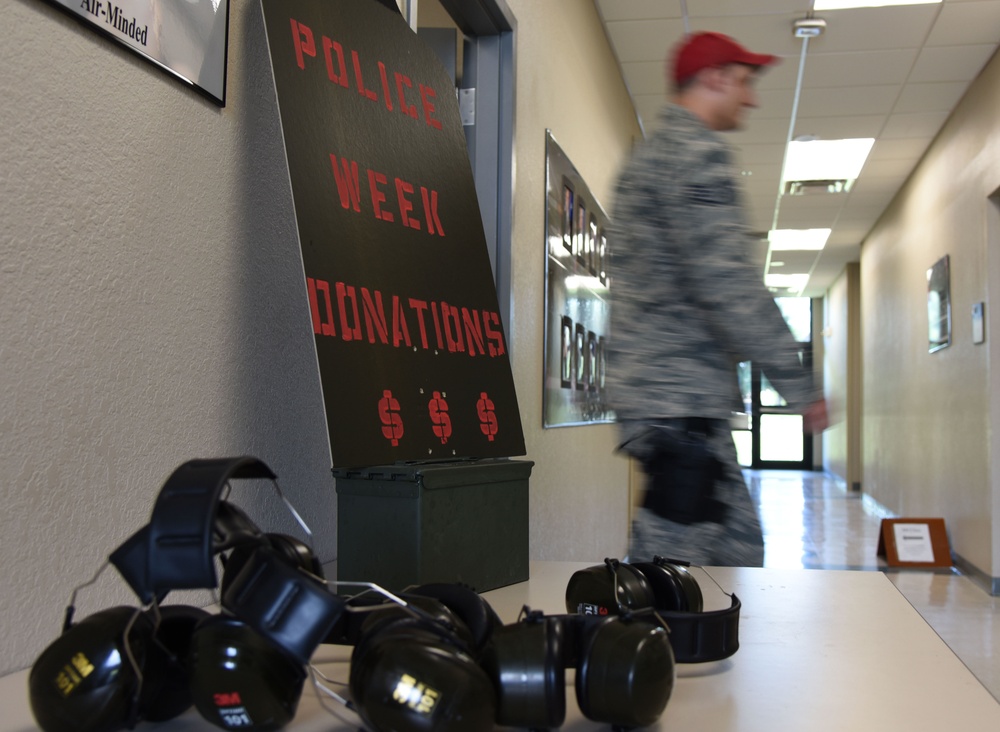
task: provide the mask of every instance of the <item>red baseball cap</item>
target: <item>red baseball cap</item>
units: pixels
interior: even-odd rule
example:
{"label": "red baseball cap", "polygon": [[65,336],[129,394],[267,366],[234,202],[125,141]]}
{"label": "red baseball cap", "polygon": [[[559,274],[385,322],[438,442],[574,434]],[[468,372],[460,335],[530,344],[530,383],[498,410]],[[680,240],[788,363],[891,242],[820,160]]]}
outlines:
{"label": "red baseball cap", "polygon": [[767,54],[755,54],[738,44],[734,39],[721,33],[709,32],[701,32],[686,37],[675,49],[673,57],[673,77],[676,84],[681,84],[702,69],[736,63],[757,67],[764,67],[779,61],[778,56]]}

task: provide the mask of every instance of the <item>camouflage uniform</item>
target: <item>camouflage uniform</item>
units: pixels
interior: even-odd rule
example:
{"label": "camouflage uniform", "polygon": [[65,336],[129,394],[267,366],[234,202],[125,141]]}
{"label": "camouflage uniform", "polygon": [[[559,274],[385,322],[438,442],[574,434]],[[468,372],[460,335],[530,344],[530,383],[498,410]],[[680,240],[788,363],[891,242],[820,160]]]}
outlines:
{"label": "camouflage uniform", "polygon": [[728,425],[732,413],[742,409],[735,364],[750,359],[761,367],[792,409],[803,409],[821,397],[799,357],[800,345],[793,339],[770,293],[762,284],[759,262],[755,262],[728,144],[690,111],[671,103],[661,111],[651,135],[635,152],[618,181],[613,206],[611,335],[608,358],[608,391],[620,424],[624,451],[643,461],[655,450],[657,430],[682,427],[684,418],[707,418],[715,428],[708,445],[724,472],[715,482],[715,497],[725,508],[710,520],[678,523],[640,507],[633,523],[629,557],[637,560],[658,554],[699,564],[754,566],[763,563],[763,543],[760,524],[738,465]]}

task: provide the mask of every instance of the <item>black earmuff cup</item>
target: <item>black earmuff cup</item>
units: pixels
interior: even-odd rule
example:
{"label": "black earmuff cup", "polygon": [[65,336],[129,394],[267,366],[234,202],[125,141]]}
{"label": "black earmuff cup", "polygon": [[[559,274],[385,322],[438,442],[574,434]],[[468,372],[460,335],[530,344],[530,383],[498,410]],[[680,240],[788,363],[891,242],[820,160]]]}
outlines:
{"label": "black earmuff cup", "polygon": [[224,729],[275,730],[285,725],[294,718],[306,676],[306,670],[294,661],[281,649],[240,621],[224,616],[213,616],[200,623],[192,639],[190,660],[192,697],[195,706],[204,719]]}
{"label": "black earmuff cup", "polygon": [[129,628],[128,641],[133,658],[140,668],[145,664],[147,650],[152,640],[153,624],[136,608],[122,606],[105,609],[89,616],[69,628],[46,648],[32,666],[28,681],[30,706],[36,721],[44,732],[111,732],[136,724],[140,690],[139,680],[126,652],[125,630]]}
{"label": "black earmuff cup", "polygon": [[644,620],[623,620],[616,617],[592,621],[592,626],[584,631],[575,683],[578,702],[582,713],[589,719],[619,727],[644,727],[652,724],[661,716],[671,696],[675,680],[675,665],[673,652],[665,629],[660,625]]}
{"label": "black earmuff cup", "polygon": [[685,567],[661,561],[635,563],[632,566],[646,577],[652,589],[656,609],[662,611],[675,611],[701,613],[703,609],[703,595],[696,580]]}
{"label": "black earmuff cup", "polygon": [[566,713],[564,655],[565,637],[562,624],[553,619],[545,618],[525,621],[497,629],[484,655],[482,664],[497,690],[497,723],[504,726],[548,729],[562,726]]}
{"label": "black earmuff cup", "polygon": [[407,594],[432,598],[439,601],[453,612],[469,631],[473,652],[480,653],[490,639],[494,631],[502,626],[502,621],[488,602],[470,588],[458,584],[440,583],[430,583],[408,590]]}
{"label": "black earmuff cup", "polygon": [[574,572],[567,584],[565,603],[567,612],[573,614],[595,615],[616,614],[623,608],[629,609],[652,608],[654,603],[654,593],[646,577],[640,572],[628,564],[616,562],[612,564],[597,565]]}
{"label": "black earmuff cup", "polygon": [[[143,690],[140,701],[140,716],[143,720],[156,723],[169,720],[181,714],[192,706],[188,660],[192,636],[198,624],[210,616],[205,610],[185,605],[168,605],[159,608],[159,623],[152,641],[149,645],[147,662],[143,665]],[[147,610],[146,616],[155,624],[155,616]]]}
{"label": "black earmuff cup", "polygon": [[455,644],[445,641],[439,629],[427,627],[430,623],[410,617],[380,624],[375,632],[363,638],[352,654],[349,686],[358,712],[367,725],[376,730],[404,730],[411,732],[485,732],[494,728],[496,712],[495,692],[489,677],[470,655]]}

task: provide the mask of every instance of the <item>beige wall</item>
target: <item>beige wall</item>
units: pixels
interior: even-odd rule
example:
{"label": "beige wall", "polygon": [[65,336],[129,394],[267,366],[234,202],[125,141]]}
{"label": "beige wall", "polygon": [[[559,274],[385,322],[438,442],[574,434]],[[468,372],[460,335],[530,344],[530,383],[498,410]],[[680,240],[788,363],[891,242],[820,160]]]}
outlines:
{"label": "beige wall", "polygon": [[[275,468],[289,497],[311,523],[322,559],[336,558],[336,503],[308,310],[262,20],[256,0],[233,0],[231,7],[227,106],[221,110],[150,65],[37,0],[11,0],[0,26],[0,172],[0,475],[0,673],[27,666],[57,632],[72,587],[90,577],[110,551],[147,519],[155,494],[175,466],[191,457],[246,453],[258,455]],[[510,341],[530,460],[537,462],[531,482],[531,557],[598,560],[624,551],[627,533],[627,464],[611,455],[614,439],[611,426],[543,431],[541,425],[543,306],[544,138],[549,127],[601,201],[608,206],[612,173],[639,130],[591,3],[578,0],[509,1],[518,21],[517,180],[514,246],[515,307]],[[111,570],[79,598],[79,615],[133,599]],[[242,500],[268,530],[294,530],[273,499],[248,487]]]}
{"label": "beige wall", "polygon": [[[989,294],[998,292],[996,234],[988,241],[990,218],[997,215],[988,198],[1000,185],[1000,129],[995,111],[1000,107],[1000,59],[994,58],[970,89],[900,195],[863,245],[861,260],[864,360],[864,489],[879,502],[901,516],[945,518],[954,551],[980,571],[994,577],[1000,573],[997,541],[997,479],[992,470],[991,436],[997,432],[996,403],[1000,396],[991,377],[992,353],[1000,333],[993,325],[1000,316]],[[945,254],[950,255],[953,308],[953,345],[933,354],[927,350],[926,270]],[[987,302],[987,345],[973,345],[970,309],[978,301]]]}
{"label": "beige wall", "polygon": [[531,557],[538,559],[600,560],[606,556],[622,556],[626,550],[629,502],[627,461],[612,455],[616,434],[612,425],[542,429],[542,396],[544,313],[545,132],[548,128],[605,209],[610,209],[614,173],[640,133],[631,106],[592,3],[575,0],[507,0],[517,19],[516,189],[515,195],[513,280],[515,293],[512,347],[515,375],[530,458],[536,461],[531,484]]}
{"label": "beige wall", "polygon": [[857,263],[850,263],[828,291],[822,303],[824,314],[822,328],[824,351],[823,364],[823,380],[829,413],[829,428],[823,432],[823,467],[844,481],[849,489],[862,485],[860,449],[861,395],[860,267]]}

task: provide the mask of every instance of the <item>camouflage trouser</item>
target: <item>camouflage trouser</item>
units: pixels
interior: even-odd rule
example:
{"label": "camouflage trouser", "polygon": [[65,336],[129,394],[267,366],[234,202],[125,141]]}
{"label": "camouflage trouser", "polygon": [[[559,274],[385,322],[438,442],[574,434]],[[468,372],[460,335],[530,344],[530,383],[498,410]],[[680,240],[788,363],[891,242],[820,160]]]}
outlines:
{"label": "camouflage trouser", "polygon": [[[715,420],[716,425],[703,444],[717,463],[718,472],[714,481],[713,501],[718,507],[707,520],[675,521],[644,507],[637,508],[633,518],[628,557],[630,561],[648,561],[655,555],[705,566],[762,566],[764,557],[763,539],[760,521],[740,469],[728,424],[725,420]],[[636,431],[625,449],[640,460],[648,470],[656,440],[648,429]]]}

